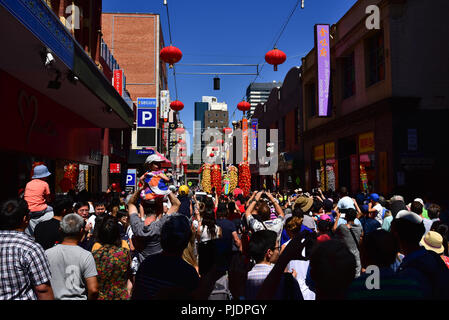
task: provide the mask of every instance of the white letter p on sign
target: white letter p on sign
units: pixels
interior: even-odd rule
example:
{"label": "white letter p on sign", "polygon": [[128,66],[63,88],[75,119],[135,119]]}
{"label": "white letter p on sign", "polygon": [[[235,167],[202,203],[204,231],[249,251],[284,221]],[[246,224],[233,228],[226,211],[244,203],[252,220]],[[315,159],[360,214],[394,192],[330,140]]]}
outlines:
{"label": "white letter p on sign", "polygon": [[144,125],[146,121],[150,121],[152,117],[152,113],[149,111],[146,111],[142,112],[142,121]]}

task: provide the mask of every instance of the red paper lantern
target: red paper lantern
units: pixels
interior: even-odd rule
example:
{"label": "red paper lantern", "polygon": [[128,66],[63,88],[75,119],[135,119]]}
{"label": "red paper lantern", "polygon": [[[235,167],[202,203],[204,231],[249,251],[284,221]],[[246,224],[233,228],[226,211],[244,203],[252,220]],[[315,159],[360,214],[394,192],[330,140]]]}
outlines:
{"label": "red paper lantern", "polygon": [[185,140],[180,139],[178,142],[180,144],[185,144]]}
{"label": "red paper lantern", "polygon": [[238,103],[237,107],[240,111],[244,112],[250,110],[251,105],[248,102],[244,101],[240,101],[242,102]]}
{"label": "red paper lantern", "polygon": [[171,46],[165,47],[160,51],[160,59],[165,62],[169,64],[169,68],[173,68],[173,64],[174,64],[180,61],[182,57],[182,53],[180,49],[176,47],[169,45]]}
{"label": "red paper lantern", "polygon": [[187,155],[183,153],[180,154],[181,157],[185,157]]}
{"label": "red paper lantern", "polygon": [[274,65],[274,71],[277,71],[277,65],[284,63],[286,60],[286,54],[282,51],[276,48],[274,48],[274,49],[267,52],[265,56],[265,59],[267,63]]}
{"label": "red paper lantern", "polygon": [[115,190],[117,186],[117,184],[116,183],[112,183],[112,185],[111,186],[113,190]]}
{"label": "red paper lantern", "polygon": [[184,104],[180,101],[176,100],[170,103],[170,107],[173,111],[177,112],[183,109],[184,108]]}
{"label": "red paper lantern", "polygon": [[184,128],[178,127],[180,128],[176,128],[175,131],[177,134],[183,134],[185,130]]}
{"label": "red paper lantern", "polygon": [[218,144],[223,144],[224,142],[224,140],[220,139],[218,140],[217,141]]}
{"label": "red paper lantern", "polygon": [[214,157],[214,153],[210,153],[210,157]]}
{"label": "red paper lantern", "polygon": [[226,135],[227,134],[232,132],[232,129],[228,127],[227,127],[223,129],[223,131]]}

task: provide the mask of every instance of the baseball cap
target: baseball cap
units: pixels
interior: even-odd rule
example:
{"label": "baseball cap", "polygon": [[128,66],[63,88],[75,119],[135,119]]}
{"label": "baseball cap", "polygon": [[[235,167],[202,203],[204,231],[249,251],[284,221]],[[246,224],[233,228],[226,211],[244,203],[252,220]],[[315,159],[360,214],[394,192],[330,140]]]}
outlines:
{"label": "baseball cap", "polygon": [[379,202],[379,195],[377,193],[374,193],[370,194],[370,195],[369,199],[377,202],[378,200]]}
{"label": "baseball cap", "polygon": [[418,224],[423,223],[423,219],[418,215],[417,214],[407,210],[402,210],[396,215],[396,219],[405,219],[415,224]]}
{"label": "baseball cap", "polygon": [[418,202],[422,204],[424,207],[424,202],[421,198],[417,198],[413,200],[417,202]]}
{"label": "baseball cap", "polygon": [[330,220],[331,219],[329,215],[327,214],[323,214],[320,216],[320,220]]}
{"label": "baseball cap", "polygon": [[361,209],[362,213],[366,214],[366,212],[367,214],[369,210],[369,206],[365,204],[366,205],[362,205]]}
{"label": "baseball cap", "polygon": [[183,194],[186,195],[189,193],[189,189],[188,186],[184,185],[183,185],[179,187],[179,192],[182,196]]}
{"label": "baseball cap", "polygon": [[351,198],[346,196],[346,197],[341,198],[339,202],[338,203],[338,208],[341,209],[348,209],[350,208],[355,209],[354,203],[352,199]]}
{"label": "baseball cap", "polygon": [[326,234],[323,234],[317,237],[317,242],[320,243],[331,240],[330,236]]}

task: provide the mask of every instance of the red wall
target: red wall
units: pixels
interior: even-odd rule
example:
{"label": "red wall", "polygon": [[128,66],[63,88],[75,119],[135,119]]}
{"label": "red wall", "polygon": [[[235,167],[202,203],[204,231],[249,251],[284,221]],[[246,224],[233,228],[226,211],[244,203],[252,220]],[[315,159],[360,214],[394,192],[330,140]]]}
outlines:
{"label": "red wall", "polygon": [[7,73],[0,70],[0,107],[1,112],[0,123],[0,150],[5,150],[21,152],[33,155],[45,157],[49,159],[63,159],[82,162],[88,164],[98,165],[102,162],[89,159],[91,150],[101,151],[101,130],[84,119],[58,104],[39,92],[27,86]]}

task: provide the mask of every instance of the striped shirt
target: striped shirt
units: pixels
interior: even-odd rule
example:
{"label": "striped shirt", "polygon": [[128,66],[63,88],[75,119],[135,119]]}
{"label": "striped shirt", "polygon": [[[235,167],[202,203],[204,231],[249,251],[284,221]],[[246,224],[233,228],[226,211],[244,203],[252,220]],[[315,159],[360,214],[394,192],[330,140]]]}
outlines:
{"label": "striped shirt", "polygon": [[48,261],[44,251],[41,245],[35,242],[27,235],[23,232],[8,230],[0,230],[0,300],[38,300],[34,291],[34,287],[44,284],[50,281],[51,275]]}
{"label": "striped shirt", "polygon": [[256,264],[248,273],[245,290],[245,300],[255,300],[258,293],[264,281],[272,269],[274,265],[260,264]]}

